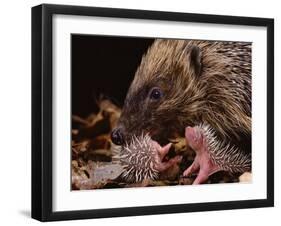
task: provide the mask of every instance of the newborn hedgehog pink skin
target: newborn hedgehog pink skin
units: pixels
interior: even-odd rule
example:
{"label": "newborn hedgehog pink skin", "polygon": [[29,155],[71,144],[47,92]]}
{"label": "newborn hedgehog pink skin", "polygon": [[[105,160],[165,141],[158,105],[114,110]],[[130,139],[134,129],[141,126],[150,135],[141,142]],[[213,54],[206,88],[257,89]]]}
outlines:
{"label": "newborn hedgehog pink skin", "polygon": [[219,167],[213,163],[214,162],[210,159],[208,147],[205,142],[205,140],[203,136],[203,134],[199,127],[187,127],[185,131],[185,136],[191,148],[196,151],[196,156],[193,163],[192,164],[189,168],[184,171],[183,176],[187,176],[199,170],[199,172],[193,184],[198,184],[202,183],[207,180],[210,175],[218,171],[219,171]]}
{"label": "newborn hedgehog pink skin", "polygon": [[162,147],[155,141],[151,141],[153,142],[153,145],[156,151],[154,158],[155,162],[155,169],[156,169],[160,172],[162,172],[168,169],[174,165],[180,162],[182,158],[181,156],[176,156],[173,158],[172,158],[165,162],[163,162],[163,160],[166,155],[169,151],[169,148],[170,150],[172,144],[170,143]]}
{"label": "newborn hedgehog pink skin", "polygon": [[185,135],[187,142],[192,149],[196,152],[196,156],[191,166],[184,171],[183,175],[186,176],[196,172],[199,172],[193,184],[200,184],[206,181],[208,177],[218,171],[228,171],[233,173],[236,172],[243,172],[251,170],[251,160],[249,155],[244,154],[237,148],[226,143],[220,143],[217,139],[212,129],[207,125],[199,125],[201,126],[190,127],[186,127]]}

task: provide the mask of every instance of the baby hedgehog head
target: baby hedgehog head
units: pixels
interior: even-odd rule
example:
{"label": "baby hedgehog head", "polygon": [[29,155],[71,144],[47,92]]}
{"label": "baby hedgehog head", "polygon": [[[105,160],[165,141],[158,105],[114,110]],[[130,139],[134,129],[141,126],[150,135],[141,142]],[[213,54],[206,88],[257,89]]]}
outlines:
{"label": "baby hedgehog head", "polygon": [[128,182],[140,182],[145,179],[149,179],[156,180],[159,176],[159,172],[156,168],[155,158],[154,157],[157,153],[157,148],[156,150],[155,142],[151,139],[149,135],[142,135],[138,137],[134,136],[129,144],[126,144],[120,148],[117,155],[115,155],[115,158],[123,168],[123,172],[120,176]]}

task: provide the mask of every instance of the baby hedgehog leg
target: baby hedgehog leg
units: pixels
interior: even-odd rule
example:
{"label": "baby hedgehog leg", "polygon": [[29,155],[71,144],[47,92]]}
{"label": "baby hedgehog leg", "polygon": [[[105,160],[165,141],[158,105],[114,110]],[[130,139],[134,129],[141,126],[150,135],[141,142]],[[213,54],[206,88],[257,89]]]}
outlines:
{"label": "baby hedgehog leg", "polygon": [[209,152],[208,147],[205,142],[204,136],[201,129],[197,126],[192,128],[191,127],[187,127],[185,132],[185,136],[189,145],[192,149],[196,151],[196,156],[193,163],[192,164],[189,168],[184,171],[183,175],[186,176],[199,171],[198,175],[193,183],[194,184],[198,184],[202,183],[207,180],[210,175],[220,170],[218,166],[214,164],[209,155]]}
{"label": "baby hedgehog leg", "polygon": [[180,162],[182,158],[181,156],[176,156],[173,158],[172,158],[165,162],[163,162],[163,160],[166,155],[169,151],[171,147],[172,144],[170,143],[162,147],[157,143],[158,142],[152,141],[154,147],[156,151],[155,155],[154,156],[155,165],[155,169],[160,172],[162,172],[168,169],[174,165]]}
{"label": "baby hedgehog leg", "polygon": [[187,142],[192,149],[196,152],[196,156],[193,163],[189,168],[184,171],[183,175],[186,176],[196,172],[199,172],[193,184],[200,184],[206,181],[208,177],[218,171],[228,171],[233,173],[249,171],[251,168],[251,160],[250,156],[243,153],[236,147],[232,146],[228,143],[219,142],[213,130],[209,126],[205,125],[200,125],[202,126],[187,127],[185,131],[185,135]]}

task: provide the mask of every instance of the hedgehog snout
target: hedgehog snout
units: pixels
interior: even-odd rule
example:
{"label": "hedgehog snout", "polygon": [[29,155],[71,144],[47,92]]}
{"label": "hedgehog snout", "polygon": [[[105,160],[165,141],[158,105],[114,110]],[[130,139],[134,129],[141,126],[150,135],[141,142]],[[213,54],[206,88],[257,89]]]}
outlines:
{"label": "hedgehog snout", "polygon": [[113,129],[113,131],[111,133],[111,139],[114,144],[119,145],[123,145],[124,143],[124,135],[122,131],[122,129],[117,127],[118,128]]}

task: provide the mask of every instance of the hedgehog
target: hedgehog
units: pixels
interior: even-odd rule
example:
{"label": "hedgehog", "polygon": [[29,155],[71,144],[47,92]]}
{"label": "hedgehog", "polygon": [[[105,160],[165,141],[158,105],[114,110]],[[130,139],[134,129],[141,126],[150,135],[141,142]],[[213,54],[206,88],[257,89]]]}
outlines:
{"label": "hedgehog", "polygon": [[121,165],[123,169],[120,176],[126,181],[132,183],[139,183],[145,180],[158,180],[160,173],[166,170],[176,163],[181,162],[181,156],[176,156],[168,161],[166,162],[162,162],[163,159],[169,151],[172,144],[170,143],[162,147],[147,134],[146,135],[142,134],[142,135],[138,137],[134,136],[133,137],[130,143],[128,143],[121,148],[115,147],[113,151],[114,153],[114,161]]}
{"label": "hedgehog", "polygon": [[218,171],[227,171],[231,173],[241,173],[251,170],[251,159],[249,154],[245,154],[238,148],[231,144],[226,142],[220,142],[216,137],[215,133],[212,128],[208,125],[203,124],[198,126],[193,127],[187,127],[185,131],[185,136],[187,141],[192,149],[196,150],[196,157],[194,161],[190,167],[185,171],[183,175],[187,176],[194,172],[199,171],[198,175],[192,184],[199,184],[205,181],[209,176]]}
{"label": "hedgehog", "polygon": [[[247,167],[241,167],[238,172],[251,170],[251,43],[245,42],[220,41],[156,39],[143,56],[126,96],[120,118],[115,129],[111,133],[112,143],[123,146],[130,145],[135,137],[139,137],[143,134],[148,134],[151,139],[161,145],[165,145],[172,139],[176,137],[186,137],[186,129],[202,125],[209,125],[200,130],[204,140],[210,140],[210,136],[215,141],[211,143],[203,142],[204,147],[193,147],[197,157],[202,148],[210,152],[202,157],[195,158],[194,163],[182,174],[187,175],[199,169],[204,169],[204,176],[200,177],[200,170],[195,183],[202,183],[213,173],[218,170],[224,170],[232,172],[237,171],[232,166],[231,162],[236,160],[237,155],[247,162]],[[214,152],[222,154],[222,164],[212,158]]]}

